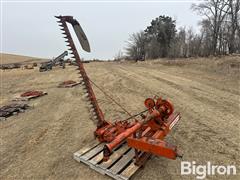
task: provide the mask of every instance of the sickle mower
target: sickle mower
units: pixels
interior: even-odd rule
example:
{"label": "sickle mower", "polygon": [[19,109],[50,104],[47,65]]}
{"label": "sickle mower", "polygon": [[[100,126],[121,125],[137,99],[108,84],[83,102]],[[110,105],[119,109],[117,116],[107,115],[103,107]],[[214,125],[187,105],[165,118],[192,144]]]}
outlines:
{"label": "sickle mower", "polygon": [[[91,114],[91,119],[96,123],[96,129],[93,134],[98,141],[98,143],[91,147],[85,147],[74,154],[74,158],[79,161],[83,162],[102,174],[106,174],[116,179],[128,179],[135,173],[138,168],[144,165],[151,155],[161,156],[171,159],[175,159],[182,156],[178,152],[176,147],[164,141],[165,136],[166,136],[180,119],[180,113],[175,113],[172,103],[168,100],[160,98],[147,98],[144,103],[146,109],[136,115],[132,115],[124,108],[88,77],[83,65],[68,28],[67,23],[72,26],[84,51],[90,52],[90,47],[86,36],[77,20],[76,20],[71,16],[56,16],[56,17],[67,42],[72,55],[78,66],[81,81],[90,110]],[[96,86],[98,88],[107,96],[123,109],[130,117],[124,120],[120,120],[113,122],[105,120],[104,115],[99,106],[93,90],[92,85]]]}

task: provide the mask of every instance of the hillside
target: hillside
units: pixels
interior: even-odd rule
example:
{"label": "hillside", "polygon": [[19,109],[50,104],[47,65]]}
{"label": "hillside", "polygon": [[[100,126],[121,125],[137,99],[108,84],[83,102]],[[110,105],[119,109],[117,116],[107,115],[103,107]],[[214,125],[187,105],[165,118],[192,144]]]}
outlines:
{"label": "hillside", "polygon": [[4,53],[0,53],[0,64],[18,63],[28,63],[37,62],[35,61],[39,62],[39,60],[43,60],[43,59],[35,57],[31,57],[27,56],[19,55]]}

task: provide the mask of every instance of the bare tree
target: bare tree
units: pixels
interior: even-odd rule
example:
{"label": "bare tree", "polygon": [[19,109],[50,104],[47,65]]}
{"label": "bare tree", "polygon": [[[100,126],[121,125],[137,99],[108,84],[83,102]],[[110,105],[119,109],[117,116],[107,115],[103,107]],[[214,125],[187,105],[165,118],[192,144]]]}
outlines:
{"label": "bare tree", "polygon": [[236,51],[236,44],[237,44],[235,40],[236,34],[237,32],[239,37],[240,37],[240,26],[239,28],[240,17],[239,13],[240,9],[240,0],[229,0],[228,4],[229,8],[229,12],[226,12],[229,14],[230,24],[230,31],[229,46],[229,53],[232,53]]}
{"label": "bare tree", "polygon": [[139,60],[143,57],[153,59],[161,57],[169,57],[173,58],[180,57],[190,57],[216,55],[224,55],[230,53],[240,53],[240,0],[205,0],[198,4],[193,4],[192,9],[204,17],[199,24],[201,26],[200,33],[196,33],[190,28],[186,30],[186,28],[180,28],[177,32],[176,29],[175,20],[167,16],[160,16],[153,20],[144,32],[136,33],[130,36],[128,43],[128,47],[126,48],[128,56],[131,59]]}
{"label": "bare tree", "polygon": [[204,17],[210,22],[210,26],[212,30],[212,34],[211,51],[212,54],[216,55],[217,51],[219,37],[221,26],[230,8],[228,4],[228,0],[210,0],[208,1],[204,1],[203,3],[197,4],[193,4],[192,9],[196,11],[201,15],[206,16]]}
{"label": "bare tree", "polygon": [[118,52],[114,57],[114,61],[119,61],[124,59],[124,56],[122,51],[120,49]]}
{"label": "bare tree", "polygon": [[212,35],[212,29],[210,25],[212,23],[208,20],[203,20],[200,22],[201,28],[201,40],[202,38],[201,46],[199,54],[201,56],[209,56],[211,53],[211,48],[212,44],[211,46],[212,38],[213,38]]}
{"label": "bare tree", "polygon": [[138,60],[144,60],[145,58],[145,35],[143,31],[141,31],[137,33],[133,33],[130,37],[127,43],[128,43],[126,50],[127,52],[128,59],[132,59],[137,61]]}
{"label": "bare tree", "polygon": [[185,27],[184,28],[180,28],[178,33],[177,35],[179,43],[178,42],[179,50],[179,57],[187,57],[188,48],[187,39],[187,35]]}

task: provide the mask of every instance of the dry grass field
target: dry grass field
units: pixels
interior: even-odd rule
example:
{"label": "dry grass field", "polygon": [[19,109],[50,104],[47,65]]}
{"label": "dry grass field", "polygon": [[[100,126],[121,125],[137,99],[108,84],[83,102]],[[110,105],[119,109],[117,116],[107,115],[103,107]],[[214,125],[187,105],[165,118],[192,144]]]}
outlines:
{"label": "dry grass field", "polygon": [[[85,64],[86,70],[90,78],[104,89],[133,114],[144,110],[144,99],[156,95],[172,100],[176,110],[180,112],[182,116],[181,120],[168,137],[168,141],[177,145],[184,155],[183,160],[190,161],[195,161],[199,164],[206,164],[208,160],[214,164],[235,165],[240,166],[240,113],[239,109],[240,97],[240,81],[239,77],[240,57],[232,56],[223,58],[172,60],[158,60],[134,63],[118,62],[97,62]],[[29,101],[32,108],[23,113],[17,115],[0,122],[0,141],[1,145],[0,152],[0,179],[83,179],[103,180],[109,178],[93,171],[83,164],[77,163],[73,158],[73,153],[92,141],[95,127],[89,118],[88,110],[82,97],[83,93],[80,85],[70,89],[57,88],[58,84],[65,80],[78,80],[78,75],[73,66],[67,66],[65,70],[56,66],[52,71],[40,73],[37,68],[33,70],[26,70],[18,69],[1,71],[1,105],[6,104],[16,95],[28,90],[42,90],[48,92],[49,95]],[[145,166],[136,174],[135,178],[151,180],[160,179],[165,180],[192,179],[196,176],[180,176],[180,159],[174,161],[157,157],[152,157]],[[102,94],[99,90],[94,87],[95,93],[106,118],[113,120],[127,118],[126,114]],[[239,175],[234,176],[222,177],[220,179],[240,179]],[[206,179],[219,179],[219,176],[210,176]]]}
{"label": "dry grass field", "polygon": [[42,59],[34,57],[24,56],[17,55],[4,53],[0,53],[0,64],[4,64],[17,63],[24,63],[24,64],[28,63],[39,62],[39,60],[43,60]]}

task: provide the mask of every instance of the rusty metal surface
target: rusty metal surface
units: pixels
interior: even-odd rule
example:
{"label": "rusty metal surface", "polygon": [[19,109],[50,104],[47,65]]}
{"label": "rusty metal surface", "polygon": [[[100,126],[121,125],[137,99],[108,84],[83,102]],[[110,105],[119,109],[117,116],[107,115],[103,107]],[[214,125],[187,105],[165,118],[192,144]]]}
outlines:
{"label": "rusty metal surface", "polygon": [[29,97],[29,96],[33,97],[37,97],[45,95],[45,92],[41,91],[28,91],[23,93],[19,96],[24,97]]}
{"label": "rusty metal surface", "polygon": [[66,88],[73,87],[81,83],[79,82],[77,82],[72,80],[69,80],[59,83],[58,87],[61,88]]}
{"label": "rusty metal surface", "polygon": [[12,101],[29,101],[29,100],[37,98],[48,94],[47,92],[41,91],[31,90],[33,91],[27,91],[15,97]]}

